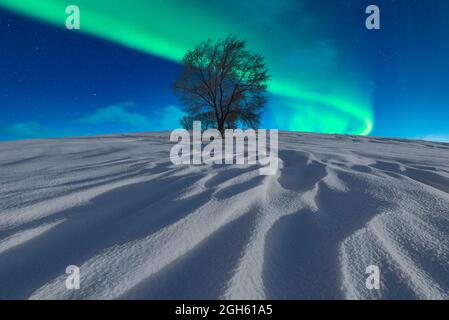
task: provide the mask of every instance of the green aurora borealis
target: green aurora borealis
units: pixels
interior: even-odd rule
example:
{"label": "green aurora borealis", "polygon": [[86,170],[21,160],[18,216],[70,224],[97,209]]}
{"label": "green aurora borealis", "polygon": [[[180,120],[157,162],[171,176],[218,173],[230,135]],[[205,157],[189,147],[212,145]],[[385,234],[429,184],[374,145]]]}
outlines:
{"label": "green aurora borealis", "polygon": [[[65,7],[74,3],[79,6],[81,13],[81,31],[135,49],[172,61],[180,61],[185,52],[203,40],[222,38],[231,33],[247,40],[250,49],[265,56],[272,78],[269,89],[273,96],[270,109],[271,127],[288,130],[368,135],[372,131],[374,123],[371,101],[370,83],[351,60],[351,55],[339,51],[339,46],[332,41],[332,31],[321,24],[322,17],[316,17],[316,12],[310,12],[309,7],[300,5],[294,0],[269,1],[264,0],[245,3],[241,1],[163,0],[130,0],[126,1],[112,0],[19,0],[0,0],[0,6],[11,10],[64,28],[66,16]],[[285,8],[294,1],[296,11],[285,16]]]}

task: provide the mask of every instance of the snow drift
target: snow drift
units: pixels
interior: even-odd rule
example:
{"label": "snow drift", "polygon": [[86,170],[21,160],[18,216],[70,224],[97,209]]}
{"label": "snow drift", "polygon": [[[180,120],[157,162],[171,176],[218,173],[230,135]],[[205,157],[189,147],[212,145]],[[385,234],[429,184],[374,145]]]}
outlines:
{"label": "snow drift", "polygon": [[[170,146],[168,133],[139,134],[7,142],[0,143],[0,299],[217,299],[448,299],[449,292],[449,144],[365,137],[295,133],[281,133],[279,139],[279,172],[273,176],[259,176],[257,165],[208,165],[174,166],[169,160]],[[78,265],[81,271],[81,289],[67,291],[65,270],[68,265]],[[381,273],[380,290],[367,290],[365,269],[370,265],[378,265]]]}

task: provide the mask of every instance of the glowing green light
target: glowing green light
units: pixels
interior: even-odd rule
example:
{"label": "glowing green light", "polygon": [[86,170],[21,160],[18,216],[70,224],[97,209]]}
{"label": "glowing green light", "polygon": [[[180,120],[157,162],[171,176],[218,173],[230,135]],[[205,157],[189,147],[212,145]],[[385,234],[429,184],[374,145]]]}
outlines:
{"label": "glowing green light", "polygon": [[[298,39],[288,36],[292,32],[291,26],[275,23],[277,8],[275,4],[262,18],[274,20],[265,23],[273,28],[268,35],[266,30],[262,30],[264,24],[259,23],[262,16],[256,7],[251,10],[244,9],[245,4],[231,6],[217,2],[193,0],[189,2],[181,0],[41,0],[0,0],[0,5],[15,12],[39,19],[64,28],[66,16],[65,9],[68,5],[77,4],[81,13],[81,31],[105,39],[173,61],[180,61],[184,53],[200,42],[210,38],[215,39],[224,37],[231,33],[236,34],[247,40],[251,49],[265,55],[272,78],[269,89],[271,93],[289,100],[290,108],[286,109],[276,106],[279,116],[274,116],[280,129],[368,135],[372,130],[374,121],[369,100],[369,90],[360,85],[357,72],[348,72],[345,65],[342,70],[335,70],[334,61],[336,53],[332,46],[325,42],[307,39],[309,33],[316,32],[316,26],[309,27],[311,31]],[[333,89],[322,92],[312,90],[324,86]],[[297,29],[307,29],[307,25],[303,24]],[[298,17],[298,21],[309,20]],[[297,4],[297,0],[284,0],[291,1]],[[292,52],[297,54],[291,59]]]}

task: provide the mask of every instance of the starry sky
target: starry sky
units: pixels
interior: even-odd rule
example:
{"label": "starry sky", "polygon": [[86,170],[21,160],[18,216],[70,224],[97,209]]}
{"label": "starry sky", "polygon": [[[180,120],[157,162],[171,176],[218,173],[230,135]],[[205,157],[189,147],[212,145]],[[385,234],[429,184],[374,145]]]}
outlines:
{"label": "starry sky", "polygon": [[[172,91],[171,86],[181,70],[179,62],[185,52],[203,40],[223,38],[232,33],[246,40],[249,48],[265,57],[272,78],[268,92],[269,100],[263,119],[263,127],[286,130],[368,135],[449,141],[449,0],[279,0],[229,1],[211,0],[95,0],[0,0],[0,140],[8,140],[167,130],[178,128],[183,106]],[[365,8],[372,3],[380,7],[381,30],[367,30],[365,26]],[[81,30],[65,29],[66,5],[78,4],[81,14]]]}

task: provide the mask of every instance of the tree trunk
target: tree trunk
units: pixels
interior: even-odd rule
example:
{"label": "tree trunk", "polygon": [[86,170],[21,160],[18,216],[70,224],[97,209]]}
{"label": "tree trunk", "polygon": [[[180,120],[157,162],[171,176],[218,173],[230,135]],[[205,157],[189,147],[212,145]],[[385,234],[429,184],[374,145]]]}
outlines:
{"label": "tree trunk", "polygon": [[224,125],[225,124],[221,123],[218,125],[218,129],[220,133],[222,138],[224,138]]}

